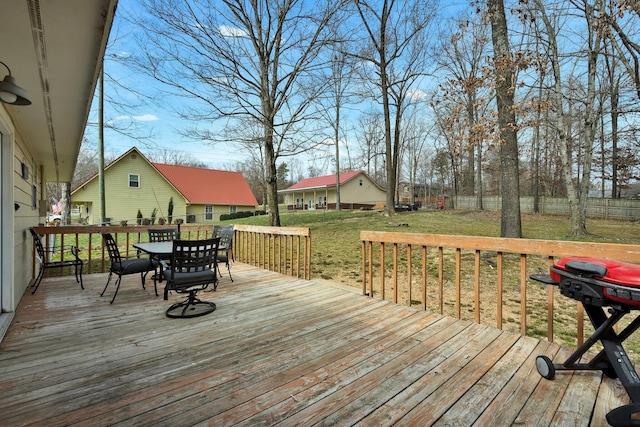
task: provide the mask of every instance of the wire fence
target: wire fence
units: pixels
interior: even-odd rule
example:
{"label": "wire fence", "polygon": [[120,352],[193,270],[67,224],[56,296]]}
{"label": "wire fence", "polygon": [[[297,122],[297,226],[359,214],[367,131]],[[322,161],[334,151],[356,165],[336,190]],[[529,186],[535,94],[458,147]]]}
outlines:
{"label": "wire fence", "polygon": [[[640,218],[640,200],[597,198],[589,198],[587,202],[587,217],[617,220],[627,220],[632,221]],[[540,214],[557,215],[570,215],[570,206],[567,198],[547,197],[539,197],[538,209]],[[456,196],[452,198],[455,209],[464,210],[473,210],[477,209],[475,196]],[[501,211],[502,196],[483,196],[482,203],[483,210],[494,211]],[[520,205],[522,213],[534,213],[534,198],[531,196],[520,197]]]}

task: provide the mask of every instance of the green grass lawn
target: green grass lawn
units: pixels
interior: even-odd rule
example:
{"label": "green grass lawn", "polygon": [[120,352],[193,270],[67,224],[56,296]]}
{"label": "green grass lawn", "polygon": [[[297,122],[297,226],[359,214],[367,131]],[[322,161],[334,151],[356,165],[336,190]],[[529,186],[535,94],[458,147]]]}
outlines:
{"label": "green grass lawn", "polygon": [[[361,254],[360,232],[364,230],[381,231],[396,231],[416,233],[465,235],[500,237],[500,216],[499,212],[473,211],[433,210],[435,211],[402,212],[392,217],[384,216],[377,212],[367,211],[340,212],[326,211],[281,213],[281,226],[310,227],[313,245],[312,256],[312,276],[340,282],[354,286],[360,286]],[[592,235],[579,240],[584,241],[633,244],[640,243],[640,227],[634,222],[595,220],[587,221],[587,229]],[[569,217],[541,215],[524,215],[522,219],[523,238],[557,240],[577,240],[569,238],[570,228],[570,221]],[[253,225],[268,225],[268,216],[262,216],[235,220],[232,222]],[[407,227],[392,226],[391,223],[407,223]]]}

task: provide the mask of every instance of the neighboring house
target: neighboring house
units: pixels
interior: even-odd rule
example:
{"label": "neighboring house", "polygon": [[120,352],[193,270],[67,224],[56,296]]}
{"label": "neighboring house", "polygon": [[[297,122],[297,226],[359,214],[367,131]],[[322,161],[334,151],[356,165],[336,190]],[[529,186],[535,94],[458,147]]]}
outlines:
{"label": "neighboring house", "polygon": [[[285,196],[285,204],[289,210],[336,209],[336,174],[318,177],[305,179],[283,190],[279,190],[279,193]],[[341,209],[364,209],[373,208],[376,204],[384,203],[386,196],[385,190],[376,183],[364,171],[353,171],[340,173],[340,193]]]}
{"label": "neighboring house", "polygon": [[[210,223],[221,220],[219,215],[244,211],[254,211],[258,204],[247,182],[240,172],[234,172],[176,165],[170,165],[150,162],[137,148],[133,147],[104,168],[106,218],[114,225],[126,220],[129,225],[136,224],[138,209],[145,219],[151,220],[154,208],[156,220],[160,218],[169,219],[168,207],[171,199],[173,200],[172,220],[181,219],[187,222]],[[90,224],[100,224],[100,214],[98,176],[95,175],[71,191],[71,203],[80,206],[81,216]]]}
{"label": "neighboring house", "polygon": [[[117,0],[65,1],[10,0],[1,2],[0,22],[0,80],[4,83],[0,92],[0,171],[1,176],[0,195],[2,202],[0,206],[0,339],[3,337],[16,309],[32,278],[33,258],[33,243],[28,228],[45,222],[48,202],[45,198],[45,182],[71,182],[87,119],[117,5]],[[16,105],[7,91],[7,78],[10,73],[16,84],[24,90],[31,105]]]}

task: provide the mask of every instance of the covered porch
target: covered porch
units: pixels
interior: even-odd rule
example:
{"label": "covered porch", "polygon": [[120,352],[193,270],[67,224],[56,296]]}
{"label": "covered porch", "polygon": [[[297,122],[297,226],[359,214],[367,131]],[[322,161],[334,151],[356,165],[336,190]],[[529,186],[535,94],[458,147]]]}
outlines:
{"label": "covered porch", "polygon": [[218,304],[215,313],[195,319],[167,319],[163,313],[170,302],[154,296],[152,284],[143,290],[138,276],[125,276],[115,304],[109,304],[109,295],[99,296],[106,279],[106,273],[86,275],[84,292],[71,276],[46,278],[35,296],[27,292],[0,347],[0,425],[169,425],[174,426],[197,425],[440,425],[607,425],[604,414],[629,400],[621,385],[597,372],[559,373],[554,381],[543,380],[535,369],[535,357],[542,354],[561,359],[571,351],[558,345],[468,321],[447,317],[361,295],[359,291],[275,273],[237,262],[234,266],[234,283],[223,277],[217,291],[201,293],[203,298]]}

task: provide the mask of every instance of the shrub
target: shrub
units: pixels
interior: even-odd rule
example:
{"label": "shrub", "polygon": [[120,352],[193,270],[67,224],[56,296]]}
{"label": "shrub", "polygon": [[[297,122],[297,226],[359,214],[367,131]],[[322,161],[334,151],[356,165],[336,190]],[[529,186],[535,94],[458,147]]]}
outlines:
{"label": "shrub", "polygon": [[254,211],[244,211],[227,214],[223,214],[219,216],[221,221],[236,219],[241,218],[245,218],[255,216],[265,215],[267,211],[261,210],[258,210]]}

